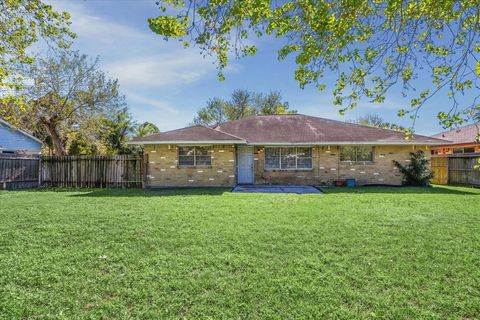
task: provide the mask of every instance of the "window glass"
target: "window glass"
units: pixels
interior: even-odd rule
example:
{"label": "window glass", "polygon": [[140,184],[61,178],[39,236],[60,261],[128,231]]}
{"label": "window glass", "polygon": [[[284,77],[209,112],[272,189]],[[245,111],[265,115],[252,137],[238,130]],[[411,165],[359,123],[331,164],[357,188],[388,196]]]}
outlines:
{"label": "window glass", "polygon": [[202,146],[198,146],[196,147],[195,148],[195,155],[198,156],[210,156],[210,152],[211,148],[209,147]]}
{"label": "window glass", "polygon": [[465,147],[464,149],[464,153],[475,153],[475,148],[473,147]]}
{"label": "window glass", "polygon": [[306,147],[271,147],[269,148],[265,148],[265,169],[312,169],[312,148]]}
{"label": "window glass", "polygon": [[356,158],[355,147],[349,146],[344,146],[340,148],[340,160],[343,161],[356,161]]}
{"label": "window glass", "polygon": [[363,162],[369,162],[373,161],[373,147],[369,146],[344,146],[340,148],[340,161]]}
{"label": "window glass", "polygon": [[189,147],[181,146],[183,147],[179,147],[178,150],[180,156],[193,156],[194,154],[194,147]]}
{"label": "window glass", "polygon": [[297,168],[305,169],[312,168],[312,148],[297,148]]}
{"label": "window glass", "polygon": [[296,148],[281,148],[281,168],[284,169],[295,169],[296,167]]}
{"label": "window glass", "polygon": [[193,155],[191,156],[179,156],[179,165],[182,166],[194,166],[195,164],[195,160]]}
{"label": "window glass", "polygon": [[265,148],[265,168],[268,169],[280,169],[280,148]]}
{"label": "window glass", "polygon": [[453,153],[456,154],[462,154],[463,152],[463,148],[453,148]]}
{"label": "window glass", "polygon": [[356,147],[356,161],[372,161],[373,159],[373,148],[371,147],[366,146],[362,146],[360,147]]}
{"label": "window glass", "polygon": [[182,146],[178,148],[178,152],[179,166],[207,166],[211,165],[211,156],[210,152],[212,147],[196,146]]}
{"label": "window glass", "polygon": [[211,165],[211,156],[198,156],[197,154],[196,159],[196,165],[199,166],[207,166]]}

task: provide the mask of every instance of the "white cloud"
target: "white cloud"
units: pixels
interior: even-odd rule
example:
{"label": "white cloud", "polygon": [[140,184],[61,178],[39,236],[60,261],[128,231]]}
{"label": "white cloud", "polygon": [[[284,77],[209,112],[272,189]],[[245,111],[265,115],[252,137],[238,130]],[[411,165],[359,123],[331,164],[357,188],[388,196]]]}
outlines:
{"label": "white cloud", "polygon": [[121,84],[127,87],[135,86],[150,87],[162,87],[174,85],[183,85],[197,81],[210,72],[214,67],[213,65],[194,52],[183,52],[182,54],[176,53],[168,53],[149,56],[130,58],[115,61],[104,65],[104,67],[110,74],[119,79]]}
{"label": "white cloud", "polygon": [[127,92],[126,95],[127,99],[133,101],[137,102],[141,104],[146,105],[153,107],[158,110],[168,112],[173,114],[177,114],[180,112],[179,111],[168,103],[166,102],[155,99],[148,98],[141,95],[136,94],[132,92]]}
{"label": "white cloud", "polygon": [[100,55],[102,68],[110,73],[114,77],[119,79],[121,86],[131,91],[137,86],[157,88],[188,84],[199,80],[208,74],[214,75],[215,66],[210,58],[203,58],[197,50],[191,48],[187,50],[179,43],[174,41],[166,42],[147,28],[142,29],[117,22],[111,18],[101,16],[86,7],[84,3],[74,2],[69,2],[50,0],[55,9],[68,11],[71,15],[72,24],[71,29],[79,36],[75,41],[75,47],[81,48],[85,52],[93,56]]}

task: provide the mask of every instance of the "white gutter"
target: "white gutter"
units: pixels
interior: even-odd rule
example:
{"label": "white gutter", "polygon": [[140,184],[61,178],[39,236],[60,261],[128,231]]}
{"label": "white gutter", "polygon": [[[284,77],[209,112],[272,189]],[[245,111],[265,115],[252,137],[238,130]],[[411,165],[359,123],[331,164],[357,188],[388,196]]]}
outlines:
{"label": "white gutter", "polygon": [[300,142],[252,142],[233,140],[228,140],[222,141],[215,140],[211,141],[128,141],[127,144],[132,145],[169,145],[173,144],[180,145],[204,145],[208,144],[212,145],[217,144],[233,144],[252,145],[275,146],[313,146],[318,145],[322,146],[333,145],[370,145],[368,146],[382,145],[446,145],[446,143],[437,141],[433,142],[401,141],[344,141]]}
{"label": "white gutter", "polygon": [[274,142],[248,142],[247,145],[253,145],[276,146],[290,146],[288,145],[297,146],[313,146],[318,145],[322,146],[331,145],[369,145],[373,146],[378,145],[445,145],[445,142],[433,142],[402,141],[324,141],[320,142]]}
{"label": "white gutter", "polygon": [[210,144],[208,145],[217,144],[223,145],[226,144],[244,144],[248,143],[246,141],[230,140],[214,140],[210,141],[204,140],[206,141],[128,141],[127,144],[132,145],[153,145],[151,144],[160,145],[170,145],[174,144],[181,145],[203,145]]}

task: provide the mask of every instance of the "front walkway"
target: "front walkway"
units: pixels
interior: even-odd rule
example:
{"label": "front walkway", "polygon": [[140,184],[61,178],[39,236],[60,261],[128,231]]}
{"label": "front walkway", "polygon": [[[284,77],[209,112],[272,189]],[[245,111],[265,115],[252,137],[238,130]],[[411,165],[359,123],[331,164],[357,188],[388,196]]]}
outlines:
{"label": "front walkway", "polygon": [[250,193],[286,193],[307,194],[322,194],[322,192],[316,188],[311,186],[284,185],[237,185],[231,192]]}

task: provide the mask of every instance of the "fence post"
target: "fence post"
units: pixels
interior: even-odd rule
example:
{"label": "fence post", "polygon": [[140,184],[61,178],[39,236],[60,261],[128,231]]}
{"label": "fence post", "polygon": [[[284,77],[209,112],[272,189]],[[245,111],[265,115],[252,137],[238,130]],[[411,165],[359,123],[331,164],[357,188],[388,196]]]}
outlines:
{"label": "fence post", "polygon": [[148,154],[146,154],[145,151],[142,155],[141,162],[141,173],[142,189],[145,189],[146,187],[146,181],[148,173]]}
{"label": "fence post", "polygon": [[38,162],[38,188],[42,187],[41,186],[42,180],[42,157],[39,157]]}

